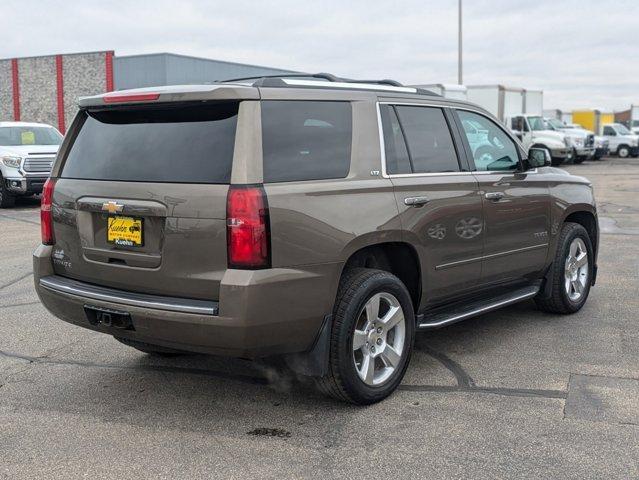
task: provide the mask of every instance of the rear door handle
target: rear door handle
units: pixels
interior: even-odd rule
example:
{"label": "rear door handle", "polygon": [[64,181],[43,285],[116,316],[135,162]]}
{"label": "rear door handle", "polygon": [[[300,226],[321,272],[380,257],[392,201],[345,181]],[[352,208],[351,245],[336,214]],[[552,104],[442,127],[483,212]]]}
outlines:
{"label": "rear door handle", "polygon": [[497,201],[501,200],[504,196],[504,193],[500,192],[489,192],[485,194],[485,198],[492,201]]}
{"label": "rear door handle", "polygon": [[408,197],[404,199],[404,204],[408,206],[420,206],[425,204],[429,202],[429,198],[425,196],[421,196],[417,197]]}

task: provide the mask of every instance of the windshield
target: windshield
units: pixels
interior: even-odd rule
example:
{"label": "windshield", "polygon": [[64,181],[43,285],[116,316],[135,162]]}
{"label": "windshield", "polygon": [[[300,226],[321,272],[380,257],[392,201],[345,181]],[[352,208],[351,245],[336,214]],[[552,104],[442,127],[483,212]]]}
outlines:
{"label": "windshield", "polygon": [[615,124],[615,130],[616,130],[618,134],[623,135],[631,134],[631,133],[624,125],[620,124]]}
{"label": "windshield", "polygon": [[555,119],[550,119],[547,121],[553,128],[558,129],[568,128],[559,120]]}
{"label": "windshield", "polygon": [[19,127],[0,127],[0,145],[5,146],[43,145],[60,145],[63,138],[59,132],[53,128],[49,127],[31,127],[21,126]]}
{"label": "windshield", "polygon": [[542,117],[528,117],[528,121],[532,130],[534,131],[538,131],[545,130],[547,129],[544,123],[544,121]]}

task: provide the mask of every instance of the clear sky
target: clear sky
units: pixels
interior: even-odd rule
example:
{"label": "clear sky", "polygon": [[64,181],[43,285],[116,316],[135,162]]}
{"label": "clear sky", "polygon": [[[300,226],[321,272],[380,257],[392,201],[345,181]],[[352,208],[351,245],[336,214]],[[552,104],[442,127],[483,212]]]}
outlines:
{"label": "clear sky", "polygon": [[[303,0],[223,1],[208,0],[154,1],[88,0],[1,0],[2,35],[0,58],[112,49],[119,55],[159,52],[170,52],[312,72],[324,71],[344,76],[364,78],[392,78],[405,83],[457,83],[457,0],[385,1],[344,0],[340,1]],[[500,84],[544,90],[544,108],[595,108],[620,110],[639,103],[639,0],[464,0],[464,83],[469,84]]]}

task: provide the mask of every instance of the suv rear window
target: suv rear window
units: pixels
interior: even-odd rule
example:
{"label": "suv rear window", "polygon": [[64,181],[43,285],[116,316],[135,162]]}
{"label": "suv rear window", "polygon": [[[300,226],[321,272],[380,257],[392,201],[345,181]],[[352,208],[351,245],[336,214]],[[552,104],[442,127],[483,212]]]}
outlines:
{"label": "suv rear window", "polygon": [[167,182],[176,183],[230,183],[239,102],[229,102],[220,104],[155,106],[133,107],[80,112],[80,128],[65,161],[61,176],[67,178],[119,181]]}
{"label": "suv rear window", "polygon": [[263,171],[265,182],[278,182],[342,178],[349,174],[352,134],[352,111],[350,102],[318,101],[262,101]]}

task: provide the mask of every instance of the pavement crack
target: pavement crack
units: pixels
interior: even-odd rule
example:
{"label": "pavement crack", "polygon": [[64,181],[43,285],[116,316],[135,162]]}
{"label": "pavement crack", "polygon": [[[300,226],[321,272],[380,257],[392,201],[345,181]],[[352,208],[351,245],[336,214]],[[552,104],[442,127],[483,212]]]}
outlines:
{"label": "pavement crack", "polygon": [[17,221],[36,225],[40,225],[41,224],[37,221],[31,220],[13,216],[4,214],[0,214],[0,217],[9,219]]}
{"label": "pavement crack", "polygon": [[71,360],[58,360],[42,356],[35,357],[12,352],[9,352],[0,350],[0,355],[9,358],[27,361],[34,364],[45,364],[67,366],[74,366],[88,368],[97,368],[149,372],[183,373],[213,377],[229,380],[238,381],[244,383],[258,385],[266,385],[270,382],[265,377],[256,377],[247,375],[230,373],[204,369],[187,367],[178,367],[154,365],[137,365],[139,366],[110,364],[93,362],[83,362]]}
{"label": "pavement crack", "polygon": [[29,272],[29,273],[24,274],[18,278],[12,280],[7,283],[0,285],[0,290],[1,290],[17,283],[33,274],[33,272]]}
{"label": "pavement crack", "polygon": [[[44,364],[93,368],[114,369],[145,372],[156,372],[165,375],[169,373],[177,373],[199,375],[241,382],[256,385],[266,385],[270,383],[267,378],[202,369],[198,368],[151,365],[142,365],[136,366],[111,364],[92,362],[83,362],[71,360],[58,360],[43,356],[36,357],[0,350],[0,356],[29,362],[30,366],[34,364]],[[409,385],[403,384],[398,387],[399,390],[420,393],[470,393],[489,394],[518,397],[566,399],[569,392],[562,390],[492,387],[477,386],[472,378],[465,373],[456,363],[444,355],[434,351],[432,351],[442,359],[447,359],[447,365],[451,365],[459,379],[458,385]],[[12,373],[12,375],[28,370],[28,368]]]}
{"label": "pavement crack", "polygon": [[0,305],[0,309],[10,308],[22,306],[27,306],[41,304],[41,302],[37,301],[33,302],[28,302],[12,304]]}
{"label": "pavement crack", "polygon": [[563,390],[551,390],[539,389],[517,388],[491,387],[480,387],[474,386],[470,387],[443,385],[400,385],[398,389],[404,391],[430,393],[475,393],[492,394],[504,396],[541,398],[561,399],[566,400],[568,392]]}
{"label": "pavement crack", "polygon": [[422,345],[419,349],[438,361],[456,377],[458,387],[471,388],[475,388],[475,382],[471,376],[461,367],[461,365],[446,355],[433,349],[426,345]]}

